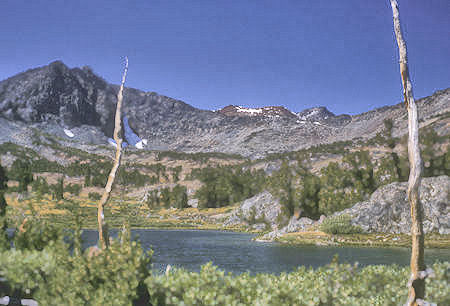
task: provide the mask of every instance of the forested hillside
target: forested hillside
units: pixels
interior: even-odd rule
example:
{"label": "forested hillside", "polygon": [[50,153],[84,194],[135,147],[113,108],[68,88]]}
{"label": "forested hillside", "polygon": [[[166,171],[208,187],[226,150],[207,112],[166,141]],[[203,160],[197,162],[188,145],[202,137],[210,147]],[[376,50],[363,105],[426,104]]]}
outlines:
{"label": "forested hillside", "polygon": [[[385,120],[383,129],[374,138],[321,145],[293,152],[269,155],[263,159],[251,160],[239,156],[214,153],[184,153],[157,151],[143,151],[130,148],[125,149],[123,165],[119,172],[113,193],[116,200],[122,203],[129,201],[136,203],[140,215],[147,215],[149,210],[196,207],[201,209],[233,206],[265,190],[279,198],[286,216],[298,215],[316,220],[322,215],[330,215],[368,198],[378,187],[397,181],[407,181],[409,170],[407,160],[406,137],[393,137],[391,120]],[[112,165],[111,150],[103,146],[91,147],[90,152],[62,145],[59,138],[34,129],[33,134],[33,146],[27,147],[8,142],[0,145],[1,160],[9,180],[8,199],[13,200],[17,197],[48,199],[54,202],[65,200],[93,203],[98,198],[107,178],[108,172]],[[449,134],[439,135],[434,129],[442,130],[442,124],[448,125],[448,114],[444,114],[434,122],[421,129],[421,145],[424,162],[424,177],[450,175]],[[53,218],[66,208],[62,205],[55,204],[45,212]],[[96,214],[85,214],[89,218],[94,218]]]}

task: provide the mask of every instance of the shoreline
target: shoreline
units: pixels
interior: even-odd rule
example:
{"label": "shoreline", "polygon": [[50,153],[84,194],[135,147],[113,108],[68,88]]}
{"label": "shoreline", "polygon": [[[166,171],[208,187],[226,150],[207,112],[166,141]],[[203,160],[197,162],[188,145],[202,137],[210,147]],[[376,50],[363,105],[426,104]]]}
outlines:
{"label": "shoreline", "polygon": [[[110,205],[110,213],[106,216],[110,229],[121,229],[124,222],[128,221],[131,229],[178,230],[215,230],[219,231],[254,234],[253,240],[260,242],[276,242],[281,244],[290,245],[345,246],[380,247],[386,248],[393,247],[402,247],[411,248],[411,238],[408,234],[374,233],[339,235],[332,235],[317,231],[287,233],[272,240],[261,239],[263,235],[269,232],[252,229],[244,224],[231,226],[223,226],[226,219],[237,206],[204,209],[190,208],[181,210],[171,209],[145,210],[133,216],[125,216],[117,212],[117,207]],[[67,207],[56,207],[64,203],[57,203],[51,207],[46,203],[35,207],[45,212],[38,217],[52,224],[66,228],[74,228],[75,224],[74,215],[65,211],[62,215],[53,210]],[[450,234],[442,235],[435,233],[425,234],[425,248],[430,249],[450,249]],[[81,220],[81,227],[85,230],[97,230],[97,220],[93,218],[95,207],[88,207],[93,211]],[[27,215],[31,214],[24,203],[14,203],[9,203],[9,218],[13,217],[12,213],[16,207],[22,208]]]}
{"label": "shoreline", "polygon": [[[376,233],[337,235],[330,235],[319,232],[297,232],[284,235],[274,240],[280,243],[290,245],[305,245],[328,246],[347,247],[358,246],[377,248],[394,248],[398,247],[411,249],[411,236],[404,234]],[[425,249],[450,249],[450,235],[442,235],[433,233],[426,235],[430,237],[425,238]]]}
{"label": "shoreline", "polygon": [[[147,229],[152,230],[183,230],[216,231],[252,234],[256,236],[252,239],[256,242],[269,243],[277,243],[285,245],[297,246],[308,245],[322,246],[351,247],[395,248],[397,247],[406,248],[411,248],[411,237],[406,234],[378,233],[353,234],[341,235],[331,235],[319,231],[297,232],[289,233],[272,240],[261,239],[262,235],[268,232],[259,232],[241,227],[227,228],[211,224],[200,226],[177,226],[175,222],[173,225],[157,226],[133,226],[129,228],[132,230],[143,230]],[[450,235],[443,235],[435,233],[425,235],[425,249],[450,249]],[[97,228],[91,227],[86,227],[82,230],[97,230]],[[120,230],[120,227],[113,227],[109,229]]]}
{"label": "shoreline", "polygon": [[[285,234],[272,240],[260,239],[267,232],[260,232],[243,227],[225,227],[214,224],[208,224],[185,226],[180,226],[176,222],[171,223],[164,219],[164,226],[151,225],[139,226],[130,226],[130,230],[178,230],[215,231],[237,233],[242,233],[256,235],[251,240],[262,243],[276,243],[289,246],[300,246],[347,247],[399,248],[411,248],[411,236],[404,234],[380,233],[373,233],[338,235],[333,235],[318,231],[296,232]],[[450,235],[443,235],[435,233],[425,235],[425,249],[450,249]],[[97,226],[83,226],[81,230],[97,231]],[[118,226],[114,226],[109,229],[120,231],[122,227]],[[68,229],[73,229],[73,224],[68,224],[64,227]],[[8,228],[8,232],[14,229]]]}

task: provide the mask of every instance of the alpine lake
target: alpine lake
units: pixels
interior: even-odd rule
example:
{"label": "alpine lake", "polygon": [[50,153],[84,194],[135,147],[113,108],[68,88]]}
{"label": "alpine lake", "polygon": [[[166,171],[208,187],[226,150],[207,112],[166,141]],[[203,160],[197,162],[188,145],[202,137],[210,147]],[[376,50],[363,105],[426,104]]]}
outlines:
{"label": "alpine lake", "polygon": [[[345,247],[315,246],[297,246],[287,245],[275,242],[257,242],[252,239],[256,236],[252,234],[210,230],[170,230],[136,229],[132,231],[133,239],[138,239],[145,250],[153,250],[152,260],[153,270],[158,273],[164,272],[167,266],[183,268],[190,271],[199,271],[202,265],[211,262],[224,271],[237,274],[248,272],[252,274],[263,273],[279,274],[283,272],[291,272],[302,266],[317,268],[330,263],[337,254],[339,262],[353,263],[358,262],[359,266],[397,264],[403,266],[409,265],[410,255],[410,248]],[[426,263],[430,264],[439,261],[450,261],[450,249],[426,249],[425,254]],[[98,234],[96,230],[84,230],[82,236],[84,247],[95,245],[98,239]],[[116,237],[118,230],[111,230],[111,236]]]}

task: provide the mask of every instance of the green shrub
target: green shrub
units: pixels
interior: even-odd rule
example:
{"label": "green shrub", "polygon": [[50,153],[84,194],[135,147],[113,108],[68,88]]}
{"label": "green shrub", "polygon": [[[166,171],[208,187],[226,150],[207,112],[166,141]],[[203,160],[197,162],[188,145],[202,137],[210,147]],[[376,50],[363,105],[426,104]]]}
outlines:
{"label": "green shrub", "polygon": [[64,177],[60,177],[55,185],[51,185],[50,187],[52,194],[52,198],[58,200],[58,201],[64,199]]}
{"label": "green shrub", "polygon": [[7,226],[6,213],[6,209],[7,203],[4,197],[4,194],[7,189],[7,184],[8,178],[7,178],[5,169],[0,165],[0,251],[4,249],[8,249],[9,247],[9,243],[8,238],[6,232]]}
{"label": "green shrub", "polygon": [[181,165],[170,169],[172,172],[172,178],[173,182],[177,183],[180,179],[180,174],[182,170],[182,166]]}
{"label": "green shrub", "polygon": [[268,180],[268,184],[270,192],[274,195],[280,199],[280,203],[282,207],[283,214],[290,216],[294,214],[295,207],[298,202],[298,195],[295,190],[294,185],[295,178],[293,174],[292,168],[285,159],[281,164],[280,169],[272,174],[272,175]]}
{"label": "green shrub", "polygon": [[63,230],[59,227],[53,225],[46,221],[41,221],[34,218],[29,217],[23,221],[22,225],[15,231],[13,239],[14,247],[19,250],[36,250],[40,251],[50,244],[54,243],[58,241],[62,241],[64,236]]}
{"label": "green shrub", "polygon": [[128,171],[124,168],[120,168],[118,172],[117,178],[118,180],[118,184],[123,185],[130,185],[138,187],[142,187],[151,182],[152,178],[149,176],[141,173],[136,169]]}
{"label": "green shrub", "polygon": [[19,182],[18,191],[21,192],[26,192],[27,190],[27,186],[31,183],[33,182],[33,175],[30,161],[27,159],[16,159],[13,163],[9,172],[8,176],[12,179],[16,180]]}
{"label": "green shrub", "polygon": [[156,189],[148,192],[146,196],[147,196],[147,204],[150,209],[160,208],[161,205],[166,208],[173,207],[179,209],[183,209],[189,207],[188,204],[187,187],[177,184],[172,189],[169,187],[163,188],[159,190]]}
{"label": "green shrub", "polygon": [[45,178],[43,177],[38,177],[33,181],[32,186],[32,190],[39,195],[49,194],[50,192],[50,187]]}
{"label": "green shrub", "polygon": [[353,234],[362,232],[362,228],[358,226],[351,225],[351,216],[343,214],[338,216],[326,218],[320,226],[320,230],[326,233],[331,234]]}
{"label": "green shrub", "polygon": [[221,166],[217,167],[209,167],[192,169],[190,179],[199,179],[204,185],[197,190],[195,196],[199,201],[199,208],[216,208],[231,205],[251,197],[261,191],[264,187],[266,177],[263,170],[243,170],[241,166]]}
{"label": "green shrub", "polygon": [[101,196],[99,193],[95,192],[89,192],[88,194],[88,198],[92,200],[96,200],[94,201],[100,200]]}
{"label": "green shrub", "polygon": [[189,207],[188,204],[187,188],[184,186],[178,184],[172,189],[171,196],[171,206],[179,209],[183,209]]}
{"label": "green shrub", "polygon": [[[315,269],[302,267],[292,273],[283,273],[279,275],[265,274],[258,274],[254,276],[247,273],[239,275],[226,274],[210,264],[203,266],[200,272],[191,272],[181,269],[174,269],[167,275],[160,275],[147,278],[145,282],[148,289],[152,305],[401,305],[406,301],[408,290],[406,284],[410,274],[409,268],[394,266],[371,266],[360,268],[347,264],[333,264]],[[436,277],[432,279],[426,279],[427,293],[426,299],[440,305],[447,305],[450,301],[450,286],[448,286],[448,271],[450,263],[446,263],[432,265]]]}
{"label": "green shrub", "polygon": [[0,261],[2,265],[0,269],[0,276],[5,278],[9,287],[22,293],[22,297],[29,297],[37,300],[40,305],[132,305],[133,301],[140,299],[143,305],[149,299],[143,280],[149,276],[149,270],[150,256],[146,256],[138,243],[123,239],[113,240],[109,248],[90,256],[88,252],[81,255],[71,255],[68,245],[62,242],[49,244],[42,251],[13,249],[0,254]]}
{"label": "green shrub", "polygon": [[64,191],[67,192],[72,193],[70,194],[76,195],[78,196],[82,188],[83,187],[79,184],[68,184],[68,185],[64,187]]}
{"label": "green shrub", "polygon": [[[360,268],[355,265],[334,263],[317,269],[301,267],[296,271],[288,273],[251,275],[247,273],[236,275],[222,271],[210,263],[202,267],[201,272],[190,272],[183,269],[174,269],[164,275],[150,274],[151,254],[145,254],[139,243],[130,240],[130,232],[126,230],[113,240],[107,250],[93,252],[90,248],[83,253],[76,251],[77,247],[71,252],[71,243],[67,243],[60,239],[48,239],[38,247],[15,248],[0,252],[0,277],[6,280],[0,286],[0,296],[20,293],[21,298],[33,298],[41,305],[150,305],[222,305],[399,305],[405,302],[408,292],[406,284],[410,275],[410,267],[388,266],[371,266]],[[432,264],[435,277],[426,279],[426,300],[441,305],[449,305],[450,301],[449,271],[450,262]],[[35,227],[42,230],[44,227],[29,223],[28,231]],[[80,239],[79,231],[75,235]],[[29,241],[35,236],[28,236]]]}

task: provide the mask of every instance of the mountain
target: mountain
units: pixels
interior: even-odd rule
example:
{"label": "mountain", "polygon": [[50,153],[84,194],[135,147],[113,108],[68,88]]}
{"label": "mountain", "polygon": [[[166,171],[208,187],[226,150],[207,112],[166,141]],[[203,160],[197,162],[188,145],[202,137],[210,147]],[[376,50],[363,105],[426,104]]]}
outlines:
{"label": "mountain", "polygon": [[329,118],[334,117],[336,116],[325,107],[313,107],[315,108],[310,108],[302,111],[297,114],[297,115],[301,120],[322,121],[326,120]]}
{"label": "mountain", "polygon": [[[231,105],[217,111],[200,110],[181,101],[152,92],[146,92],[131,88],[125,88],[123,110],[124,114],[128,119],[130,129],[140,138],[148,140],[147,149],[189,152],[212,152],[235,153],[254,158],[261,157],[270,153],[291,151],[323,143],[373,137],[384,128],[383,120],[392,118],[394,125],[393,132],[396,137],[407,132],[406,110],[402,103],[392,106],[388,106],[355,116],[344,115],[336,116],[323,107],[312,108],[296,114],[280,106],[272,106],[254,109]],[[116,96],[119,86],[108,83],[94,73],[89,67],[77,68],[69,68],[59,60],[46,66],[29,70],[0,82],[0,130],[0,141],[30,142],[26,131],[31,126],[66,139],[71,138],[70,145],[79,147],[88,143],[107,144],[107,138],[112,136],[113,130]],[[422,126],[441,119],[443,124],[438,125],[438,133],[449,133],[449,119],[443,115],[450,111],[450,89],[446,89],[418,101]],[[73,134],[64,133],[64,129]]]}
{"label": "mountain", "polygon": [[325,107],[316,107],[307,109],[302,111],[297,114],[298,118],[303,121],[310,121],[327,125],[337,126],[341,126],[351,122],[352,118],[350,115],[341,115],[337,116],[331,112]]}
{"label": "mountain", "polygon": [[296,114],[281,106],[269,106],[258,108],[248,108],[240,106],[230,105],[217,111],[217,112],[226,116],[250,117],[271,118],[271,119],[276,118],[282,118],[297,119]]}

